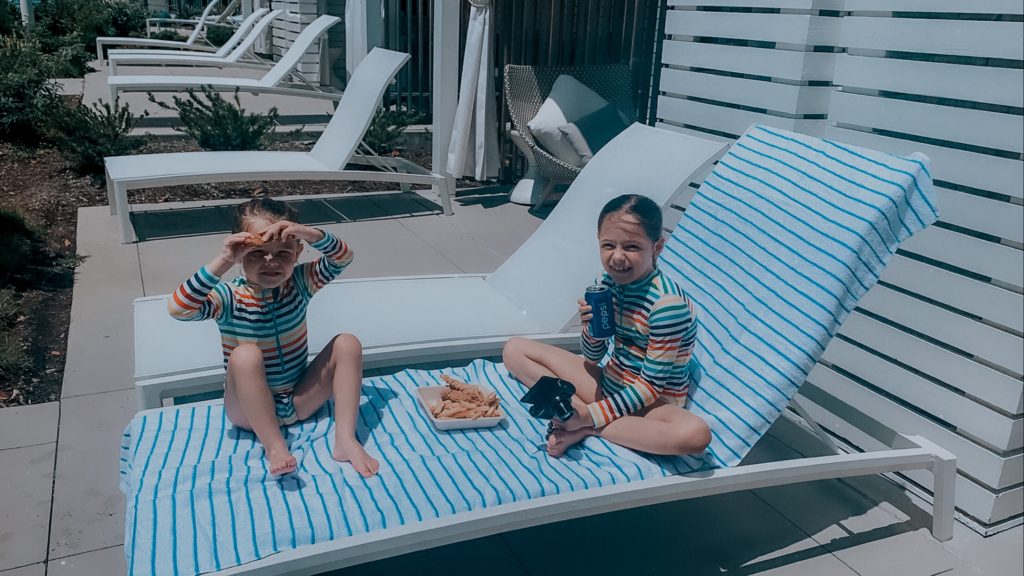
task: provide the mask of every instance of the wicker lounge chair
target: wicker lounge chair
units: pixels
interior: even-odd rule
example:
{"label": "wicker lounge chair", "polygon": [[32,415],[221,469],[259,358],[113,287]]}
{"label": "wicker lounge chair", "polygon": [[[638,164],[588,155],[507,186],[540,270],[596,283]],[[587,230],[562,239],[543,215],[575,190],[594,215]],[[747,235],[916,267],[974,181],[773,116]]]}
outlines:
{"label": "wicker lounge chair", "polygon": [[572,76],[610,102],[631,122],[636,120],[635,96],[632,73],[625,64],[571,67],[563,66],[538,66],[506,65],[504,75],[504,92],[513,126],[512,138],[526,157],[529,166],[522,182],[513,193],[512,202],[529,203],[539,206],[547,202],[555,192],[557,187],[571,183],[581,171],[581,167],[575,166],[558,159],[538,145],[526,124],[535,116],[550,92],[555,80],[561,75]]}

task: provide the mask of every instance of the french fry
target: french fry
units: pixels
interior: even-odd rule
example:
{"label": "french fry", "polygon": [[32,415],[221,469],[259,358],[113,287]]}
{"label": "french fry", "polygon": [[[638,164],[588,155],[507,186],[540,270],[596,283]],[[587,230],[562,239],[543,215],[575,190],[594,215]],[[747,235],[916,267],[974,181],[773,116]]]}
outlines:
{"label": "french fry", "polygon": [[486,391],[478,386],[464,382],[447,374],[442,374],[439,379],[448,385],[441,391],[440,400],[430,407],[431,412],[437,419],[477,419],[483,417],[500,416],[499,401],[496,393],[492,391]]}

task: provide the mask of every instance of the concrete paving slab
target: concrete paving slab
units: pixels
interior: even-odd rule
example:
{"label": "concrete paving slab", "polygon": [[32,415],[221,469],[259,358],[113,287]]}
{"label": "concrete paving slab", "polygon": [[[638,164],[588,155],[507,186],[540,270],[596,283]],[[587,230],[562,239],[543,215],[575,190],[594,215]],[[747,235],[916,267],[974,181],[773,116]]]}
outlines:
{"label": "concrete paving slab", "polygon": [[410,576],[432,574],[486,574],[490,576],[525,576],[529,574],[520,563],[512,551],[499,536],[492,536],[408,554],[325,573],[321,576],[388,576],[397,575]]}
{"label": "concrete paving slab", "polygon": [[1024,554],[1022,554],[1022,542],[1024,542],[1024,527],[1020,526],[989,537],[983,537],[962,524],[956,523],[954,527],[954,539],[941,544],[944,548],[966,564],[976,568],[986,575],[994,576],[1002,574],[1013,575],[1024,574]]}
{"label": "concrete paving slab", "polygon": [[44,561],[46,557],[46,547],[54,473],[55,443],[39,445],[0,451],[0,525],[0,570],[26,566]]}
{"label": "concrete paving slab", "polygon": [[5,576],[45,576],[46,572],[46,564],[41,563],[31,565],[17,568],[10,570],[0,570],[0,575]]}
{"label": "concrete paving slab", "polygon": [[[216,234],[183,238],[147,241],[137,244],[140,267],[142,271],[144,294],[150,296],[170,293],[182,282],[194,273],[201,266],[211,261],[221,249],[226,234]],[[227,277],[235,277],[238,272],[230,272]],[[129,307],[128,315],[132,314]]]}
{"label": "concrete paving slab", "polygon": [[[502,535],[532,575],[565,574],[565,564],[553,560],[566,557],[570,548],[585,550],[585,554],[571,554],[572,572],[604,574],[684,574],[753,573],[820,558],[819,562],[837,570],[820,573],[844,574],[840,563],[828,560],[829,553],[748,491],[659,505],[544,525]],[[599,553],[613,542],[615,553]],[[624,550],[635,553],[618,553]]]}
{"label": "concrete paving slab", "polygon": [[123,576],[127,572],[123,546],[120,545],[49,561],[47,576],[84,576],[88,575],[105,576]]}
{"label": "concrete paving slab", "polygon": [[507,257],[481,243],[475,238],[462,231],[451,219],[442,217],[434,219],[415,218],[403,219],[400,223],[425,242],[435,248],[446,258],[462,271],[470,273],[485,272],[494,272]]}
{"label": "concrete paving slab", "polygon": [[[396,220],[391,219],[326,225],[322,227],[350,244],[355,253],[355,259],[352,264],[344,273],[344,278],[354,278],[401,275],[440,274],[462,272],[454,264]],[[443,218],[440,216],[423,216],[424,219]]]}
{"label": "concrete paving slab", "polygon": [[52,523],[50,529],[50,560],[123,544],[124,500],[118,487],[119,449],[123,430],[135,411],[134,390],[119,391],[63,399],[53,495]]}
{"label": "concrete paving slab", "polygon": [[78,253],[85,258],[76,271],[74,296],[72,304],[62,398],[129,388],[133,386],[131,356],[123,351],[131,349],[132,321],[130,310],[132,300],[143,293],[136,248],[132,245],[122,245],[119,240],[118,230],[106,206],[79,209]]}
{"label": "concrete paving slab", "polygon": [[931,576],[957,570],[970,570],[968,566],[946,552],[923,527],[917,531],[897,534],[874,539],[839,550],[832,545],[825,546],[841,560],[862,576]]}
{"label": "concrete paving slab", "polygon": [[515,252],[530,235],[539,227],[541,220],[527,212],[526,207],[509,203],[505,197],[482,196],[456,200],[453,215],[448,217],[454,226],[486,247],[506,258]]}
{"label": "concrete paving slab", "polygon": [[57,425],[60,406],[58,402],[13,407],[0,409],[0,450],[57,442]]}

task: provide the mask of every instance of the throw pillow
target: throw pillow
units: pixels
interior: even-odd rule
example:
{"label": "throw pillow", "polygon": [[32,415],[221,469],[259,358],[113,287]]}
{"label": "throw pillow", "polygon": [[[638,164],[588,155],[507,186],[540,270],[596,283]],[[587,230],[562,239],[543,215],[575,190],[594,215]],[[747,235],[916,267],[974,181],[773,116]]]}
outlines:
{"label": "throw pillow", "polygon": [[556,79],[549,94],[534,117],[526,124],[534,138],[541,147],[553,156],[572,165],[580,165],[582,159],[559,129],[563,125],[572,122],[609,104],[605,99],[570,75],[561,75]]}
{"label": "throw pillow", "polygon": [[602,147],[626,128],[622,115],[614,105],[609,104],[596,111],[581,118],[574,122],[564,125],[559,128],[581,159],[585,165]]}

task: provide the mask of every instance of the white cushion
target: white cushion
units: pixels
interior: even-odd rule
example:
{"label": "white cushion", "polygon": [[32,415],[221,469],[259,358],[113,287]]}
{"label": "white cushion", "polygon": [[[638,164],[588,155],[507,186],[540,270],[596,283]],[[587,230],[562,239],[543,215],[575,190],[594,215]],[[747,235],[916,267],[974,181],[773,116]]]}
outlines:
{"label": "white cushion", "polygon": [[605,106],[608,102],[595,92],[571,76],[561,75],[556,79],[549,94],[534,117],[527,124],[534,138],[542,148],[555,157],[569,164],[576,166],[582,165],[583,160],[559,128],[577,120]]}

